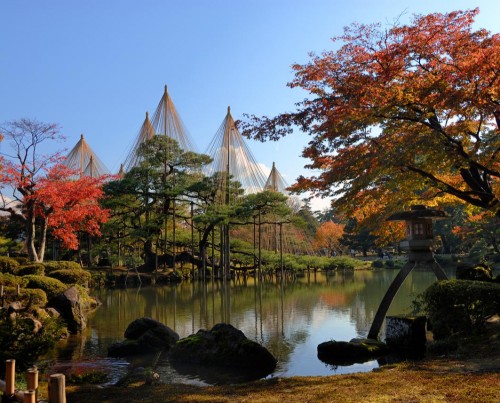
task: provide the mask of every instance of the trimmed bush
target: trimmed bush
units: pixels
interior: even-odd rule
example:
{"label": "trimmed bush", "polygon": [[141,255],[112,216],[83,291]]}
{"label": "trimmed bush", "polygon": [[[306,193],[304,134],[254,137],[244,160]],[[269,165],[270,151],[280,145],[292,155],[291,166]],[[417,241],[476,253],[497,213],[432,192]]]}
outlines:
{"label": "trimmed bush", "polygon": [[35,305],[44,307],[47,303],[47,298],[46,294],[43,290],[39,289],[28,289],[22,288],[19,297],[16,293],[18,287],[5,287],[5,294],[6,298],[5,302],[8,304],[12,302],[17,301],[21,302],[23,306],[27,307],[31,307]]}
{"label": "trimmed bush", "polygon": [[9,273],[0,273],[0,284],[2,284],[7,287],[17,287],[17,285],[21,285],[21,287],[23,287],[27,284],[27,280],[22,277],[19,277]]}
{"label": "trimmed bush", "polygon": [[91,274],[84,270],[80,269],[76,270],[68,269],[64,269],[60,270],[56,270],[49,273],[48,276],[57,279],[64,283],[69,285],[76,284],[86,286],[89,282],[91,278]]}
{"label": "trimmed bush", "polygon": [[492,269],[485,264],[481,263],[474,266],[465,265],[461,265],[457,266],[456,273],[456,279],[466,280],[487,281],[492,281],[493,277]]}
{"label": "trimmed bush", "polygon": [[33,306],[35,305],[44,307],[47,303],[48,301],[46,293],[41,289],[25,289],[21,291],[21,301],[27,300],[27,306]]}
{"label": "trimmed bush", "polygon": [[82,269],[79,263],[72,261],[46,261],[48,262],[44,262],[45,270],[47,274],[57,270],[80,270]]}
{"label": "trimmed bush", "polygon": [[384,262],[381,260],[376,260],[372,262],[372,267],[377,268],[383,268],[384,266]]}
{"label": "trimmed bush", "polygon": [[38,275],[43,276],[45,273],[45,268],[43,264],[39,263],[34,263],[32,264],[19,267],[16,274],[19,276],[32,275]]}
{"label": "trimmed bush", "polygon": [[428,316],[435,339],[442,339],[457,333],[471,334],[482,329],[487,319],[493,315],[500,313],[500,284],[476,281],[458,280],[446,280],[434,283],[422,294],[423,308]]}
{"label": "trimmed bush", "polygon": [[1,256],[0,257],[0,271],[1,273],[5,273],[16,274],[17,271],[20,265],[19,264],[15,259],[9,257]]}
{"label": "trimmed bush", "polygon": [[20,265],[26,265],[30,264],[30,262],[29,258],[21,256],[17,257],[12,257],[12,259],[16,260],[19,264]]}
{"label": "trimmed bush", "polygon": [[58,295],[65,291],[68,287],[63,283],[59,280],[50,277],[33,275],[29,275],[22,278],[27,280],[26,288],[37,289],[42,289],[47,295],[48,299],[50,299],[57,295]]}
{"label": "trimmed bush", "polygon": [[396,264],[395,264],[394,260],[388,260],[384,262],[386,268],[390,268],[391,269],[395,268]]}

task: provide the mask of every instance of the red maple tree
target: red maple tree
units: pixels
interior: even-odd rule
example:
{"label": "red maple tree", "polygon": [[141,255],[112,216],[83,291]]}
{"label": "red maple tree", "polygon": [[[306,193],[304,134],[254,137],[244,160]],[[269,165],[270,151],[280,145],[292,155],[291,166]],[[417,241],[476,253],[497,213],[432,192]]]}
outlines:
{"label": "red maple tree", "polygon": [[[43,262],[48,231],[68,249],[78,249],[77,231],[84,231],[92,235],[100,235],[100,226],[108,220],[108,211],[98,204],[103,195],[102,185],[106,178],[77,177],[75,172],[62,165],[60,155],[55,153],[47,157],[38,155],[37,150],[41,143],[47,140],[55,140],[58,136],[58,126],[25,119],[12,122],[2,129],[4,136],[11,141],[14,151],[0,168],[0,210],[10,213],[11,218],[22,223],[28,256],[32,261]],[[12,194],[7,196],[9,188]]]}

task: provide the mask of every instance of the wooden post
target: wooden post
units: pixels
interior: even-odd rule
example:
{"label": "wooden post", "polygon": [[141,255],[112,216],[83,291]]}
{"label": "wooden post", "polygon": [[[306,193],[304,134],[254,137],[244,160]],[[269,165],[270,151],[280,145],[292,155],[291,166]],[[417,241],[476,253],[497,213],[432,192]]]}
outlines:
{"label": "wooden post", "polygon": [[17,284],[16,293],[17,296],[20,296],[20,288],[21,288],[20,284]]}
{"label": "wooden post", "polygon": [[54,374],[50,375],[48,387],[48,393],[49,397],[48,399],[49,403],[66,403],[65,379],[64,374]]}
{"label": "wooden post", "polygon": [[13,395],[14,395],[15,387],[15,360],[11,359],[12,360],[6,360],[5,386],[4,395],[8,398]]}
{"label": "wooden post", "polygon": [[36,391],[34,390],[26,390],[28,391],[24,391],[24,394],[23,403],[36,403]]}
{"label": "wooden post", "polygon": [[3,306],[4,302],[4,285],[2,284],[0,284],[0,304],[1,304],[0,306]]}
{"label": "wooden post", "polygon": [[38,371],[37,367],[33,367],[28,369],[27,374],[27,389],[35,391],[35,399],[34,401],[36,402],[38,398]]}

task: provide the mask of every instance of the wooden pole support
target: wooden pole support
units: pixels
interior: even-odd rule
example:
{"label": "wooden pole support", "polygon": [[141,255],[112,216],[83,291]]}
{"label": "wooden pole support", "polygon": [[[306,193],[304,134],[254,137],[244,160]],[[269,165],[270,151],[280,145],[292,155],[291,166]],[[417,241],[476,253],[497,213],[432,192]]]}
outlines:
{"label": "wooden pole support", "polygon": [[36,391],[34,390],[26,390],[28,391],[24,391],[24,394],[23,403],[36,403]]}
{"label": "wooden pole support", "polygon": [[38,369],[35,367],[33,367],[28,369],[27,374],[27,389],[30,390],[34,390],[35,392],[35,401],[37,400],[38,396]]}
{"label": "wooden pole support", "polygon": [[64,374],[54,374],[50,375],[48,387],[48,399],[49,403],[66,403],[65,379]]}
{"label": "wooden pole support", "polygon": [[4,285],[2,284],[0,284],[0,298],[3,298],[4,294]]}
{"label": "wooden pole support", "polygon": [[6,396],[10,396],[14,395],[15,389],[15,360],[11,359],[12,360],[6,360],[5,387],[4,393]]}
{"label": "wooden pole support", "polygon": [[16,288],[16,295],[19,296],[20,296],[20,294],[21,288],[19,284],[18,284]]}

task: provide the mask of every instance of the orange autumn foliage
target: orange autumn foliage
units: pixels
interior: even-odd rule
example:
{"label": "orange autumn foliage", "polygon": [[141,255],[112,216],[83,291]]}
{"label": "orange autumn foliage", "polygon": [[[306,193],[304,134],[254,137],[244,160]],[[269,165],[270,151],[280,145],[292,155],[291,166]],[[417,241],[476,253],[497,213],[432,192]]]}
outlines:
{"label": "orange autumn foliage", "polygon": [[311,56],[310,63],[293,66],[295,77],[289,86],[305,89],[311,95],[299,104],[296,111],[272,117],[249,117],[242,130],[247,136],[261,140],[276,140],[298,128],[309,135],[310,140],[302,155],[312,161],[307,166],[321,173],[309,177],[301,176],[291,188],[295,192],[310,191],[317,195],[334,197],[334,207],[350,215],[359,209],[378,203],[377,209],[385,210],[385,217],[397,207],[399,211],[418,200],[428,201],[444,197],[482,208],[500,216],[500,36],[482,29],[472,29],[479,9],[441,14],[417,15],[409,25],[394,25],[386,30],[378,24],[368,25],[353,24],[345,29],[344,35],[333,39],[338,49]]}
{"label": "orange autumn foliage", "polygon": [[329,250],[331,254],[334,251],[341,249],[340,240],[344,232],[344,224],[337,223],[330,221],[328,221],[320,225],[315,234],[314,244],[313,244],[316,249],[320,249],[324,248]]}

